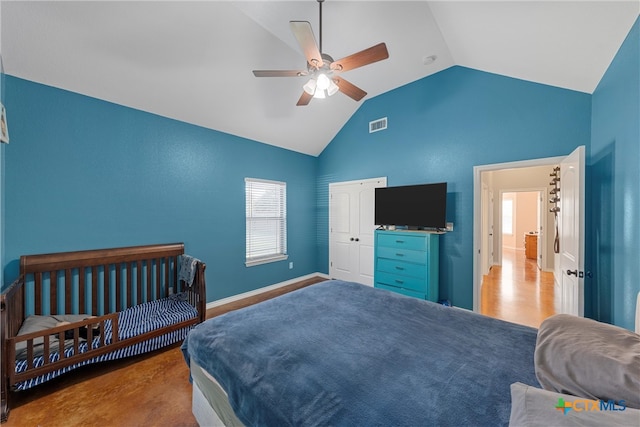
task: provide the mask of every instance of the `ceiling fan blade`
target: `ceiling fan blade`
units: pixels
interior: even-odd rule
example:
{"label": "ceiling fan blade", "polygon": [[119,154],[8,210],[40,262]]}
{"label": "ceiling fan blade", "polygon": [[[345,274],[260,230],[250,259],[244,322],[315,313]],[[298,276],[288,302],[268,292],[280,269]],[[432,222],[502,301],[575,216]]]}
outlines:
{"label": "ceiling fan blade", "polygon": [[367,92],[366,92],[344,79],[340,77],[336,77],[332,79],[338,87],[341,92],[350,97],[356,101],[360,101],[363,97],[367,95]]}
{"label": "ceiling fan blade", "polygon": [[296,105],[299,106],[304,106],[308,105],[311,100],[313,97],[314,96],[310,95],[305,91],[304,90],[301,96]]}
{"label": "ceiling fan blade", "polygon": [[290,26],[293,33],[301,47],[308,63],[315,67],[322,67],[323,63],[322,57],[315,39],[310,23],[306,21],[290,21]]}
{"label": "ceiling fan blade", "polygon": [[307,71],[291,70],[253,70],[254,76],[259,77],[297,77],[307,75],[308,73]]}
{"label": "ceiling fan blade", "polygon": [[382,60],[387,59],[389,56],[385,42],[379,44],[336,61],[331,64],[331,69],[335,72],[342,72],[350,70]]}

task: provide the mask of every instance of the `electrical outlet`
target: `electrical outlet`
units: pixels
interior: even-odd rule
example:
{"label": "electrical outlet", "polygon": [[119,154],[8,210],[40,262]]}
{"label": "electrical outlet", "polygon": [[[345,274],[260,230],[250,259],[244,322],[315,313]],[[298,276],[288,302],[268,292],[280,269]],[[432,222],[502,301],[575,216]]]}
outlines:
{"label": "electrical outlet", "polygon": [[289,269],[293,269],[293,262],[289,262]]}
{"label": "electrical outlet", "polygon": [[449,232],[453,231],[453,226],[454,226],[453,222],[447,222],[446,225],[446,231]]}

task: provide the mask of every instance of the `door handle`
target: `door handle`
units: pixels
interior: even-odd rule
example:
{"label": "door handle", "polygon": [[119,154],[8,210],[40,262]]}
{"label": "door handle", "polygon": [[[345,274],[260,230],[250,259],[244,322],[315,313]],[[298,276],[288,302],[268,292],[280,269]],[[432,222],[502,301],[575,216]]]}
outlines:
{"label": "door handle", "polygon": [[355,238],[355,241],[358,242],[359,240],[359,238]]}
{"label": "door handle", "polygon": [[354,238],[352,237],[351,236],[350,241],[354,241]]}
{"label": "door handle", "polygon": [[577,278],[578,276],[578,271],[576,270],[567,270],[566,272],[568,276],[575,275]]}

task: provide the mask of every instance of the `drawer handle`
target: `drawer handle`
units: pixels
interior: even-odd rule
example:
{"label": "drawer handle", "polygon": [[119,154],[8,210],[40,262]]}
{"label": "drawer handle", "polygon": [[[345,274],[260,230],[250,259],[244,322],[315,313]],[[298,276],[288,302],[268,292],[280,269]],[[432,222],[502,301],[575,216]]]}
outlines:
{"label": "drawer handle", "polygon": [[403,284],[404,282],[403,280],[395,279],[395,282],[399,284]]}
{"label": "drawer handle", "polygon": [[396,243],[400,243],[400,244],[404,243],[404,240],[396,240]]}
{"label": "drawer handle", "polygon": [[395,268],[398,270],[405,270],[405,268],[404,267],[396,266]]}
{"label": "drawer handle", "polygon": [[405,255],[401,253],[396,253],[396,256],[401,257],[403,257]]}

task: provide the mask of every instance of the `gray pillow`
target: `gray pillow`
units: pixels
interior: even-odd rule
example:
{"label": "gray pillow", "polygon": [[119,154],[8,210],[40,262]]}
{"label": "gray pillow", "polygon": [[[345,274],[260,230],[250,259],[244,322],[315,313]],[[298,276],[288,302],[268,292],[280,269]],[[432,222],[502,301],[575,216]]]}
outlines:
{"label": "gray pillow", "polygon": [[[614,410],[609,409],[601,410],[598,402],[597,411],[591,402],[585,402],[586,399],[564,394],[557,393],[533,387],[520,383],[513,383],[511,387],[511,412],[509,426],[511,427],[590,426],[598,427],[607,426],[613,427],[622,426],[626,427],[640,425],[640,410],[630,408],[617,405]],[[570,408],[575,405],[577,409],[557,409],[561,404]]]}
{"label": "gray pillow", "polygon": [[543,389],[587,398],[619,401],[624,400],[627,406],[633,408],[640,408],[640,335],[622,328],[588,319],[564,314],[559,314],[546,319],[541,325],[538,332],[534,358],[536,376]]}

